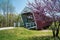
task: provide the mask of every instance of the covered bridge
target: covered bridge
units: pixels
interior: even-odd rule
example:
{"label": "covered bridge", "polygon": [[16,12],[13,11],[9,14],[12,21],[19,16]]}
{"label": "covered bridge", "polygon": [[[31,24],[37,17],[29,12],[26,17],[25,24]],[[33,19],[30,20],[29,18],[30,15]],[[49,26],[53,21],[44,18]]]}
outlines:
{"label": "covered bridge", "polygon": [[23,23],[24,21],[24,26],[29,29],[35,28],[33,29],[40,29],[38,30],[43,29],[49,28],[48,27],[51,25],[52,21],[51,23],[51,18],[47,16],[40,16],[39,13],[32,13],[32,10],[30,8],[26,7],[25,7],[21,13],[22,13],[21,16],[22,14]]}

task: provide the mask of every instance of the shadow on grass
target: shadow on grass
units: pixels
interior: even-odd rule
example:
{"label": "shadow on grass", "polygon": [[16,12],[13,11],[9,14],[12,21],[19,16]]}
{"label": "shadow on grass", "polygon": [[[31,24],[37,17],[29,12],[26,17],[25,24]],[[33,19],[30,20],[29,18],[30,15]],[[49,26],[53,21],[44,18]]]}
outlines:
{"label": "shadow on grass", "polygon": [[[34,36],[36,37],[29,37],[21,39],[17,39],[20,40],[55,40],[52,36],[41,36],[43,37],[39,36]],[[59,39],[55,39],[57,40],[60,40],[60,38]]]}
{"label": "shadow on grass", "polygon": [[60,36],[59,38],[55,38],[55,39],[51,36],[43,36],[41,37],[31,37],[31,40],[33,39],[34,40],[60,40]]}
{"label": "shadow on grass", "polygon": [[43,36],[41,37],[33,37],[30,39],[37,40],[53,40],[53,37],[47,36]]}

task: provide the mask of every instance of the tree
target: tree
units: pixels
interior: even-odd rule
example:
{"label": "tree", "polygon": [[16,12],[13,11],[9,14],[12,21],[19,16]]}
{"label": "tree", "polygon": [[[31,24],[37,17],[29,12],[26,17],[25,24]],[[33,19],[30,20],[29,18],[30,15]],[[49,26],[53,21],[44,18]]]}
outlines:
{"label": "tree", "polygon": [[[59,13],[60,15],[59,11],[60,13],[60,0],[50,0],[52,1],[46,0],[48,1],[43,0],[46,5],[45,8],[46,12],[50,15],[54,24],[54,28],[52,28],[53,34],[54,37],[58,37],[59,31],[60,22],[58,25],[55,23],[60,21],[59,17],[60,19],[60,16],[56,15]],[[55,34],[55,32],[56,32],[56,33]]]}
{"label": "tree", "polygon": [[[7,26],[5,24],[6,21],[5,18],[1,13],[0,15],[0,27],[1,27],[5,26],[3,27]],[[4,23],[3,24],[3,22],[4,22]]]}
{"label": "tree", "polygon": [[[8,15],[9,13],[13,13],[14,11],[14,7],[11,2],[13,1],[11,0],[0,0],[0,11],[1,9],[5,18],[6,22],[4,22],[3,21],[3,25],[5,23],[6,26],[8,26],[8,20],[9,22]],[[7,16],[7,17],[6,18],[6,16]],[[4,18],[3,17],[3,19],[4,19]]]}
{"label": "tree", "polygon": [[14,22],[16,19],[15,20],[16,16],[17,15],[10,13],[12,14],[8,14],[8,20],[9,18],[8,25],[9,26],[14,26]]}
{"label": "tree", "polygon": [[0,13],[0,27],[2,27],[3,17],[2,13],[1,15]]}
{"label": "tree", "polygon": [[[59,11],[60,13],[60,0],[34,0],[34,2],[32,2],[32,3],[28,1],[28,7],[33,10],[31,11],[34,13],[39,13],[41,19],[41,16],[43,18],[44,17],[45,19],[44,14],[46,17],[48,13],[48,15],[51,19],[53,24],[54,24],[54,27],[51,27],[53,32],[53,37],[58,37],[59,31],[59,29],[60,23],[57,25],[55,24],[58,22],[60,22],[60,21],[59,17],[60,19],[60,16],[56,15],[59,13],[60,15]],[[46,20],[47,20],[47,19],[46,18]],[[55,34],[55,32],[56,32],[56,33]]]}

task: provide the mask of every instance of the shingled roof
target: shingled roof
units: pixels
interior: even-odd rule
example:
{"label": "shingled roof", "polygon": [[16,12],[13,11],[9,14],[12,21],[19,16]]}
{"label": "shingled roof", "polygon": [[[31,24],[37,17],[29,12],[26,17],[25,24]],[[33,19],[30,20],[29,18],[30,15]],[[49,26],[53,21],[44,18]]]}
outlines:
{"label": "shingled roof", "polygon": [[21,13],[24,14],[25,13],[32,12],[32,11],[29,7],[25,7],[22,11]]}

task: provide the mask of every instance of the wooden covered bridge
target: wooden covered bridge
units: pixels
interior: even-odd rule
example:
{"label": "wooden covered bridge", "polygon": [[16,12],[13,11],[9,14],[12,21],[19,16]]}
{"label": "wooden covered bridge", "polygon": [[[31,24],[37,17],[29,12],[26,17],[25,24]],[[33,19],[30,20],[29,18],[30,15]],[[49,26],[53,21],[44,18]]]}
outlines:
{"label": "wooden covered bridge", "polygon": [[47,28],[51,25],[52,21],[51,23],[51,18],[47,16],[40,16],[39,13],[32,13],[32,10],[30,8],[26,7],[25,7],[21,13],[22,13],[21,16],[22,14],[22,19],[24,23],[24,26],[29,29],[33,29],[32,28],[40,30],[41,29],[45,29]]}

